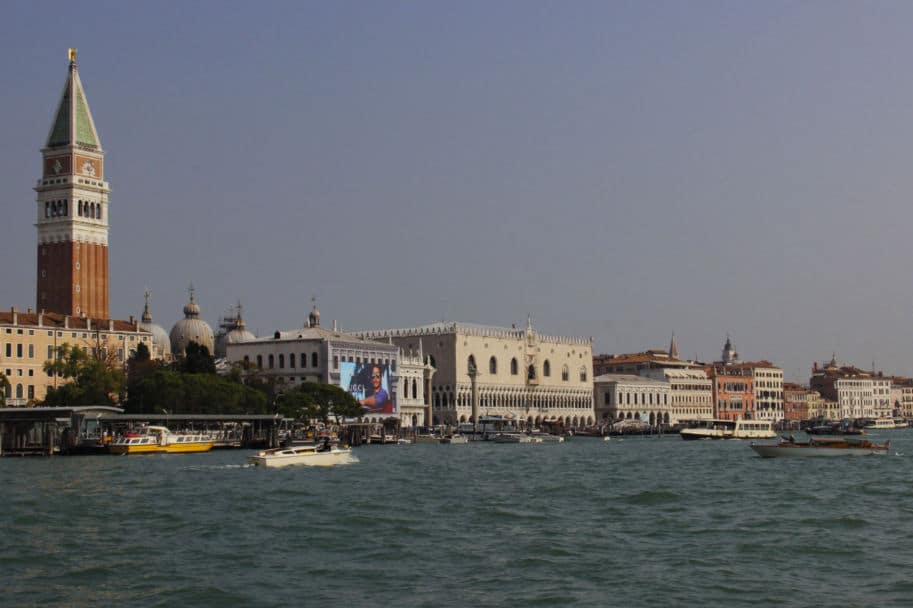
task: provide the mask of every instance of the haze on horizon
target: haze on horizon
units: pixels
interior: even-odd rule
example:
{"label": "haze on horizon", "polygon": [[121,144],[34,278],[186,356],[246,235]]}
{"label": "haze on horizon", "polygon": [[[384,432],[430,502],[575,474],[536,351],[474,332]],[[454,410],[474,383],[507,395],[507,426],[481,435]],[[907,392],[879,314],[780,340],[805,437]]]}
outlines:
{"label": "haze on horizon", "polygon": [[119,319],[142,312],[144,287],[151,288],[153,318],[167,330],[179,317],[192,281],[205,318],[215,327],[221,314],[240,300],[249,326],[260,336],[302,324],[315,295],[325,323],[348,329],[406,327],[443,319],[506,326],[524,323],[528,313],[543,334],[594,337],[594,352],[622,353],[667,346],[674,331],[683,357],[716,360],[728,331],[744,360],[768,359],[785,369],[785,380],[806,382],[813,362],[831,358],[892,374],[913,375],[913,349],[908,320],[913,285],[909,278],[913,140],[912,4],[901,2],[458,2],[389,2],[198,2],[185,5],[116,3],[11,2],[0,25],[0,64],[4,80],[0,177],[5,185],[0,308],[35,306],[35,192],[43,147],[66,76],[68,47],[77,47],[80,72],[102,143],[110,194],[111,311]]}

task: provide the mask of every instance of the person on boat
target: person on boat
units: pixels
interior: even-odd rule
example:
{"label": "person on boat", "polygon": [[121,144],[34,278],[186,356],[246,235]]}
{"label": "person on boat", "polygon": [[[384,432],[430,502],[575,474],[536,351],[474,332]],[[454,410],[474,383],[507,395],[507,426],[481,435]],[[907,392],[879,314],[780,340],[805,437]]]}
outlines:
{"label": "person on boat", "polygon": [[373,366],[371,378],[373,389],[372,395],[361,400],[359,404],[363,406],[373,413],[393,413],[393,404],[389,397],[389,395],[382,385],[383,376],[380,366]]}
{"label": "person on boat", "polygon": [[331,451],[332,447],[331,449],[330,440],[328,436],[324,437],[323,444],[317,448],[318,453],[319,452],[326,452]]}

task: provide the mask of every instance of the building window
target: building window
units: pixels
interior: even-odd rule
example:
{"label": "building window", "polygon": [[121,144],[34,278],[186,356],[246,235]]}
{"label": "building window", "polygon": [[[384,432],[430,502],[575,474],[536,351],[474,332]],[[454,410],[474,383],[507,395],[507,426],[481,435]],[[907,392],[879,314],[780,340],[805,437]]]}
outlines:
{"label": "building window", "polygon": [[274,355],[269,353],[268,358],[268,368],[273,370],[274,366]]}
{"label": "building window", "polygon": [[468,359],[467,360],[467,368],[468,372],[477,371],[476,361],[475,360],[474,355],[469,355]]}
{"label": "building window", "polygon": [[586,368],[581,368],[580,371],[580,381],[582,382],[586,382],[587,380],[587,372]]}
{"label": "building window", "polygon": [[27,390],[27,398],[31,400],[34,399],[35,395],[34,389],[34,385],[28,385]]}
{"label": "building window", "polygon": [[510,367],[510,371],[511,375],[518,375],[518,363],[516,358],[512,358],[511,360]]}
{"label": "building window", "polygon": [[339,357],[338,355],[333,357],[333,368],[336,370],[340,369],[339,368]]}
{"label": "building window", "polygon": [[543,365],[543,376],[546,377],[550,377],[551,373],[550,363],[549,360],[546,360]]}
{"label": "building window", "polygon": [[23,358],[23,345],[21,344],[17,344],[17,355],[15,355],[19,358]]}
{"label": "building window", "polygon": [[303,368],[307,368],[308,366],[308,361],[307,356],[305,353],[301,353],[300,359],[301,361],[301,367]]}
{"label": "building window", "polygon": [[413,379],[412,384],[412,390],[413,398],[417,398],[417,383],[415,379]]}
{"label": "building window", "polygon": [[34,345],[29,343],[28,348],[28,357],[30,358],[34,358]]}
{"label": "building window", "polygon": [[12,355],[12,344],[7,342],[6,347],[6,357],[11,357]]}
{"label": "building window", "polygon": [[262,355],[257,355],[257,365],[258,369],[263,369],[263,364]]}
{"label": "building window", "polygon": [[489,373],[495,375],[493,374],[497,374],[497,361],[496,359],[493,355],[490,359],[489,364]]}
{"label": "building window", "polygon": [[23,397],[23,385],[21,384],[17,384],[16,389],[16,398],[18,399],[22,399]]}
{"label": "building window", "polygon": [[279,354],[278,361],[279,359],[279,369],[284,369],[285,365],[285,359],[284,354]]}
{"label": "building window", "polygon": [[293,369],[296,367],[295,353],[290,353],[289,360],[289,367]]}
{"label": "building window", "polygon": [[312,367],[317,368],[319,363],[318,354],[317,352],[313,352],[311,357],[312,363]]}
{"label": "building window", "polygon": [[54,349],[52,345],[47,346],[47,359],[50,360],[54,358]]}
{"label": "building window", "polygon": [[569,371],[567,365],[562,366],[562,381],[568,381],[569,379]]}

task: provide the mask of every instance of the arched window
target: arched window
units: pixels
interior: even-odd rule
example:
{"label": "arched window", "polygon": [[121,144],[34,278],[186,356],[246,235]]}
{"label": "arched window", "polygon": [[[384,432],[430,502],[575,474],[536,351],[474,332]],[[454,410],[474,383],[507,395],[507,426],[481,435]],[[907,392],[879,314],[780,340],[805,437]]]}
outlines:
{"label": "arched window", "polygon": [[45,204],[45,218],[49,218],[50,216],[50,202],[46,201]]}
{"label": "arched window", "polygon": [[99,202],[97,210],[97,219],[101,220],[102,218],[102,206]]}
{"label": "arched window", "polygon": [[536,378],[536,373],[535,366],[531,364],[528,368],[527,373],[529,381],[530,380],[535,380]]}
{"label": "arched window", "polygon": [[587,371],[585,367],[581,367],[580,370],[580,381],[582,382],[586,382],[587,380]]}
{"label": "arched window", "polygon": [[262,355],[257,355],[257,365],[258,369],[262,369],[263,367],[263,362]]}
{"label": "arched window", "polygon": [[285,363],[285,359],[284,354],[279,354],[278,360],[279,362],[279,369],[284,369]]}
{"label": "arched window", "polygon": [[511,375],[517,375],[518,373],[518,363],[516,358],[512,358],[511,360],[510,367],[510,371]]}
{"label": "arched window", "polygon": [[306,354],[305,353],[301,353],[300,357],[301,365],[302,368],[307,368],[308,366],[308,359]]}
{"label": "arched window", "polygon": [[268,368],[273,370],[274,366],[274,355],[269,353],[268,358]]}
{"label": "arched window", "polygon": [[549,360],[546,360],[543,365],[543,376],[546,377],[550,377],[551,373],[550,364]]}
{"label": "arched window", "polygon": [[69,201],[65,200],[63,202],[63,216],[68,216],[68,202]]}
{"label": "arched window", "polygon": [[23,398],[23,385],[21,384],[17,384],[16,389],[16,398],[19,399]]}
{"label": "arched window", "polygon": [[243,357],[244,367],[249,367],[250,361],[248,354]]}
{"label": "arched window", "polygon": [[290,353],[289,358],[289,367],[293,369],[296,367],[295,353]]}
{"label": "arched window", "polygon": [[497,361],[496,359],[493,355],[490,359],[489,364],[489,373],[492,374],[497,374]]}
{"label": "arched window", "polygon": [[416,379],[412,379],[412,391],[413,399],[417,398],[417,384]]}
{"label": "arched window", "polygon": [[474,355],[469,355],[467,362],[467,371],[470,372],[477,371],[476,361],[475,360]]}
{"label": "arched window", "polygon": [[315,353],[312,353],[311,362],[312,360],[311,366],[315,368],[318,367],[318,363],[319,361],[317,352],[313,352]]}
{"label": "arched window", "polygon": [[569,379],[569,370],[567,365],[562,366],[562,381],[568,381]]}

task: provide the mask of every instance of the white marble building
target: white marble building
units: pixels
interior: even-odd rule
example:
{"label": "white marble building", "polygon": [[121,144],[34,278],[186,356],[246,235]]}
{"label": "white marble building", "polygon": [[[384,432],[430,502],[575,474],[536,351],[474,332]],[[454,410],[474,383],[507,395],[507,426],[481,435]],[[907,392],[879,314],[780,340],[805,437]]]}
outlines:
{"label": "white marble building", "polygon": [[636,375],[624,374],[606,374],[594,377],[594,397],[596,417],[598,421],[639,420],[654,426],[672,424],[672,400],[669,382]]}

